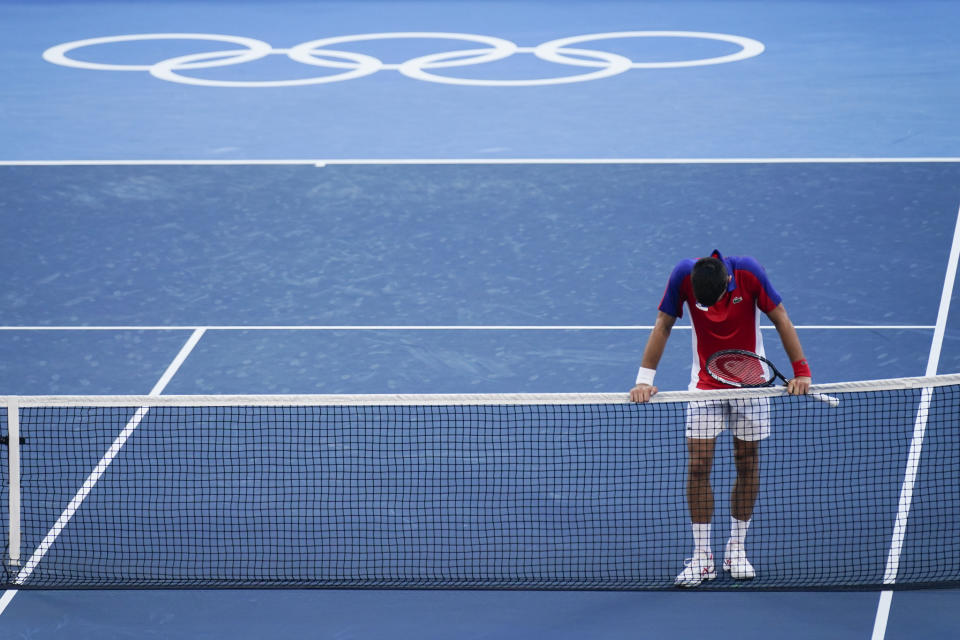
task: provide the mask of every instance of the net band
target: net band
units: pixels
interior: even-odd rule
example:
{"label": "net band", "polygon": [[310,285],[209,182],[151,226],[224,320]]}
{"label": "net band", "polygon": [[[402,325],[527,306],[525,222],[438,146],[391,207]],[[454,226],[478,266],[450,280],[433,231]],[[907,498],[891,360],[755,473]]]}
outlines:
{"label": "net band", "polygon": [[[307,406],[452,405],[625,404],[632,404],[627,393],[502,393],[480,394],[279,394],[235,395],[228,394],[206,395],[60,395],[0,396],[0,406],[15,402],[24,407],[58,406],[63,407],[113,407],[136,406],[150,407],[173,406]],[[948,386],[960,384],[960,373],[936,376],[896,378],[810,385],[810,392],[831,393],[888,391]],[[693,401],[742,397],[773,397],[787,394],[782,387],[660,392],[651,398],[651,403],[681,403]]]}
{"label": "net band", "polygon": [[[737,582],[724,574],[701,589],[878,589],[958,586],[960,570],[952,560],[960,555],[960,417],[960,375],[814,386],[840,399],[839,407],[785,394],[782,388],[660,393],[648,404],[629,403],[626,394],[4,397],[2,464],[5,487],[1,503],[8,554],[7,588],[121,588],[232,587],[638,589],[670,589],[693,545],[686,495],[688,433],[708,428],[760,437],[760,493],[745,546],[758,575],[750,582]],[[713,547],[719,564],[728,533],[729,495],[737,473],[726,435],[717,443],[712,475],[716,504]],[[912,508],[903,510],[904,472],[911,458],[922,461],[912,476]],[[922,457],[910,444],[920,424],[925,432]]]}

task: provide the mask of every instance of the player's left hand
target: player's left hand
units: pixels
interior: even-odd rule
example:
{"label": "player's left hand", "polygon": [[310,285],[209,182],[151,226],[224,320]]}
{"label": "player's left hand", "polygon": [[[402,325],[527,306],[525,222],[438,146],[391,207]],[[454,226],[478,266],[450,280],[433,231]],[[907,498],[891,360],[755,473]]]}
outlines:
{"label": "player's left hand", "polygon": [[802,395],[808,393],[812,380],[810,377],[796,377],[790,380],[787,385],[787,390],[789,394],[796,395]]}

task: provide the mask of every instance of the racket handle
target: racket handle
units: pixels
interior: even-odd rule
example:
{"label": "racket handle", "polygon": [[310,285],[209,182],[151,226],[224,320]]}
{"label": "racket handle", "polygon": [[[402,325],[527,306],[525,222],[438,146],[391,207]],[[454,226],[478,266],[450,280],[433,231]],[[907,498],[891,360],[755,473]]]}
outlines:
{"label": "racket handle", "polygon": [[826,394],[814,392],[807,394],[812,398],[822,402],[828,405],[832,408],[835,408],[839,406],[840,402],[838,398]]}

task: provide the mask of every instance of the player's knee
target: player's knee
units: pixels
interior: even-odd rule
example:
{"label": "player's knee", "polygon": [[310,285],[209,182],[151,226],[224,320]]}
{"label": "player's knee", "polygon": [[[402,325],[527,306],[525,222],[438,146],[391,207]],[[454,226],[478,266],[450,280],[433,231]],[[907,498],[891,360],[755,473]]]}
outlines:
{"label": "player's knee", "polygon": [[688,475],[691,480],[701,480],[708,479],[710,475],[712,463],[712,459],[705,456],[694,456],[690,458],[688,465]]}

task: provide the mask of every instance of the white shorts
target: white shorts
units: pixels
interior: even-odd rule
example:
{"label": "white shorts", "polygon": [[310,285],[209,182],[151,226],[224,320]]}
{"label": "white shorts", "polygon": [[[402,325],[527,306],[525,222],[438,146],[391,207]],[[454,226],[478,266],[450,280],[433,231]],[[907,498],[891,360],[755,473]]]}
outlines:
{"label": "white shorts", "polygon": [[686,414],[686,437],[694,439],[714,439],[728,427],[735,438],[746,441],[760,441],[770,436],[770,406],[769,397],[743,399],[692,401],[688,403]]}

